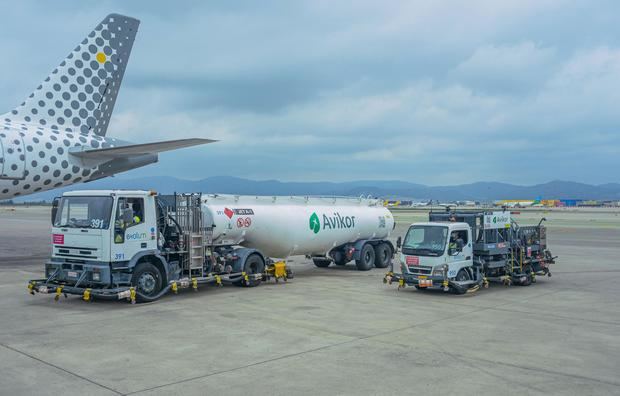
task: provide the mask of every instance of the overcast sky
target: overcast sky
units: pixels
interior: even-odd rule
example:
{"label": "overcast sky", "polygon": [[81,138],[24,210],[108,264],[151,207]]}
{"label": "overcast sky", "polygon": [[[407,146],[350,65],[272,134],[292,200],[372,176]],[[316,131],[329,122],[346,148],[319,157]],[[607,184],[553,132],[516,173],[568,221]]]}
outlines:
{"label": "overcast sky", "polygon": [[167,175],[191,179],[220,175],[293,181],[340,181],[366,179],[396,179],[433,185],[466,183],[480,180],[531,184],[558,179],[595,183],[620,182],[620,3],[616,1],[503,0],[433,1],[223,1],[216,3],[197,1],[77,1],[13,2],[3,9],[0,39],[2,73],[0,107],[7,112],[21,102],[106,14],[116,11],[142,20],[107,136],[139,142],[187,137],[219,138],[219,143],[160,155],[160,163],[130,172],[124,176]]}

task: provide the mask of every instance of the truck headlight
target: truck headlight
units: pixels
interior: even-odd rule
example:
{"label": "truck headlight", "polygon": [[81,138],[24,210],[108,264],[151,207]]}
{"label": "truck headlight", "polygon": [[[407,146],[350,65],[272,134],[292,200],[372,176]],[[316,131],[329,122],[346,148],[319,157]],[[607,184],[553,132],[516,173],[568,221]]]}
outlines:
{"label": "truck headlight", "polygon": [[435,276],[443,276],[444,274],[447,270],[447,266],[445,263],[444,265],[438,266],[433,269],[432,275]]}

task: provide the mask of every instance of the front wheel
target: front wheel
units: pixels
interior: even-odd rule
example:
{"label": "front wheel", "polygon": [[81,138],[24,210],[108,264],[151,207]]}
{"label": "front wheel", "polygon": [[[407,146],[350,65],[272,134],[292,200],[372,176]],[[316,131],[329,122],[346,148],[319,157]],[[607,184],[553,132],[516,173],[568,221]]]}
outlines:
{"label": "front wheel", "polygon": [[461,282],[472,280],[471,279],[469,272],[465,269],[464,268],[460,270],[459,270],[455,279],[456,281]]}
{"label": "front wheel", "polygon": [[156,266],[149,262],[144,262],[137,265],[134,271],[131,282],[132,286],[136,288],[138,301],[147,301],[157,295],[162,290],[163,278],[161,272]]}

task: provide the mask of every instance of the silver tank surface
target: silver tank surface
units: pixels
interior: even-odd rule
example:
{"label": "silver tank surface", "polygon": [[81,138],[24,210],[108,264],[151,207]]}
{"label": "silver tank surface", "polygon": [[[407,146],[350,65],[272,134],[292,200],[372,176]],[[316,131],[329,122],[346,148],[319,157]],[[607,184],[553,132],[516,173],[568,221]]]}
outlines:
{"label": "silver tank surface", "polygon": [[269,257],[280,258],[296,255],[325,255],[334,247],[361,239],[387,239],[394,227],[394,219],[389,210],[382,206],[381,201],[372,199],[352,198],[239,196],[227,195],[203,195],[202,206],[205,226],[213,225],[213,243],[223,245],[238,245],[258,249]]}

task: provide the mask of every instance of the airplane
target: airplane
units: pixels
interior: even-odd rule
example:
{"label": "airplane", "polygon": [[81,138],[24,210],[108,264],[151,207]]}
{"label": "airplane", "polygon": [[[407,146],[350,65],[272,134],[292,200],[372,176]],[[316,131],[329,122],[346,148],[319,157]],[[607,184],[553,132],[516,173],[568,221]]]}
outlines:
{"label": "airplane", "polygon": [[515,200],[509,200],[499,201],[495,204],[498,206],[504,206],[508,208],[520,208],[535,207],[539,207],[543,206],[541,202],[541,198],[537,198],[534,200],[521,201]]}
{"label": "airplane", "polygon": [[210,139],[184,139],[138,144],[133,144],[124,140],[106,137],[106,133],[140,21],[120,14],[110,14],[103,19],[51,73],[21,104],[11,111],[0,116],[0,200],[17,197],[82,182],[88,182],[157,162],[159,152],[216,142]]}

